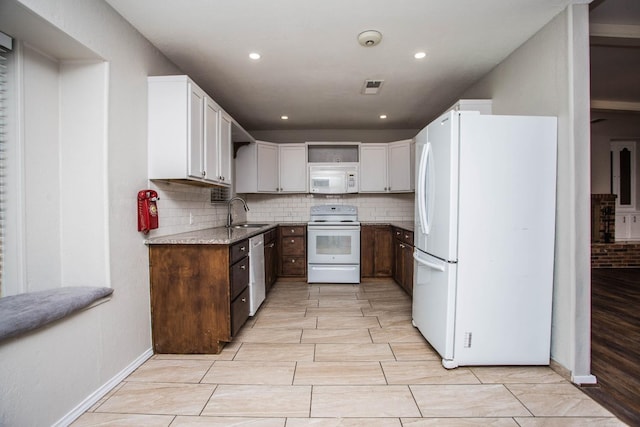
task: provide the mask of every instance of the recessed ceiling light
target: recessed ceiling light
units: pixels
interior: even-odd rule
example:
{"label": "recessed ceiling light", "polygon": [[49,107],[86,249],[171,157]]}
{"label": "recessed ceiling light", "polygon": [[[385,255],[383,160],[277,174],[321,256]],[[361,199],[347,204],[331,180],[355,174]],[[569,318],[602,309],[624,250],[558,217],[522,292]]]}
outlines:
{"label": "recessed ceiling light", "polygon": [[281,118],[283,120],[287,120],[290,118],[286,115],[282,115]]}
{"label": "recessed ceiling light", "polygon": [[253,52],[249,54],[250,59],[255,60],[257,60],[261,58],[261,55],[259,53]]}
{"label": "recessed ceiling light", "polygon": [[422,59],[426,57],[426,53],[424,52],[418,52],[414,54],[414,58],[417,59]]}
{"label": "recessed ceiling light", "polygon": [[386,119],[387,117],[387,115],[386,114],[382,114],[378,117],[381,119]]}

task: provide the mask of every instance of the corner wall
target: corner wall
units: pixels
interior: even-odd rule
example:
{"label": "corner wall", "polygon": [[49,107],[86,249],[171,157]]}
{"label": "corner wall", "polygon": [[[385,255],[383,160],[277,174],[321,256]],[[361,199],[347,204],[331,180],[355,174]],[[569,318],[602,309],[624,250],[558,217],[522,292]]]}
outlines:
{"label": "corner wall", "polygon": [[485,77],[465,92],[461,98],[492,98],[494,114],[537,115],[558,116],[558,155],[556,237],[551,357],[571,372],[574,382],[587,383],[595,381],[590,374],[590,218],[589,133],[589,69],[588,4],[571,5],[513,53]]}
{"label": "corner wall", "polygon": [[[0,5],[0,28],[63,64],[65,80],[59,83],[69,89],[82,90],[75,71],[93,66],[72,61],[88,51],[106,63],[97,65],[92,75],[104,84],[91,87],[104,99],[103,108],[84,112],[100,116],[94,121],[86,122],[86,116],[75,126],[54,134],[62,140],[50,139],[51,144],[70,150],[62,181],[51,176],[34,190],[44,193],[41,210],[52,209],[60,219],[43,216],[41,226],[55,228],[62,223],[65,241],[43,242],[49,235],[35,235],[34,242],[60,254],[52,260],[63,270],[64,283],[47,280],[50,288],[83,282],[92,286],[91,274],[82,274],[82,268],[100,267],[100,274],[115,291],[108,301],[75,314],[41,329],[0,343],[0,426],[35,426],[66,425],[115,384],[119,379],[151,355],[148,250],[144,243],[145,236],[137,232],[136,191],[149,187],[147,176],[147,75],[177,74],[182,72],[158,51],[102,0],[1,0]],[[178,187],[171,193],[174,209],[186,212],[191,208],[187,190]],[[93,215],[96,224],[85,233],[72,227],[77,215]],[[25,106],[29,115],[36,108],[59,102],[43,91],[39,92],[40,98],[49,97],[38,105]],[[77,194],[88,189],[97,189],[84,203],[78,203]],[[32,123],[25,123],[24,133],[32,135],[41,128]],[[58,165],[58,161],[47,153],[41,154],[41,161]],[[86,162],[88,144],[101,145]],[[74,140],[87,143],[78,147],[64,144]],[[33,168],[39,165],[28,162],[20,167]],[[76,140],[78,133],[88,137]],[[104,123],[105,127],[96,126],[96,122]]]}

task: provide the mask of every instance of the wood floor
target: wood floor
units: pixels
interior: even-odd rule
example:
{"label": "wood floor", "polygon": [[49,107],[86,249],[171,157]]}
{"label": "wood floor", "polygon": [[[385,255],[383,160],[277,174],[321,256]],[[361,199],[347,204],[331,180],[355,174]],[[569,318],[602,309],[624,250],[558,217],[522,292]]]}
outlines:
{"label": "wood floor", "polygon": [[592,269],[592,372],[597,378],[599,386],[582,388],[586,393],[605,406],[622,420],[633,426],[640,426],[640,269],[632,268],[622,269]]}

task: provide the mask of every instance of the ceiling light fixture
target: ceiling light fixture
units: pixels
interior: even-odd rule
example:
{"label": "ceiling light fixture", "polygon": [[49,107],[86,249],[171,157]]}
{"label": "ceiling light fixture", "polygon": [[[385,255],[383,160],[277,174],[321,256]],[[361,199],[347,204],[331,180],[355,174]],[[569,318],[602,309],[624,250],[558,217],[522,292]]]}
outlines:
{"label": "ceiling light fixture", "polygon": [[287,120],[290,118],[286,115],[282,115],[281,118],[283,120]]}
{"label": "ceiling light fixture", "polygon": [[381,119],[386,119],[387,117],[387,115],[386,114],[382,114],[378,117]]}
{"label": "ceiling light fixture", "polygon": [[373,30],[367,30],[359,34],[357,38],[360,44],[365,47],[371,47],[375,46],[380,43],[382,39],[382,35],[379,31]]}
{"label": "ceiling light fixture", "polygon": [[426,53],[424,52],[418,52],[414,54],[414,58],[417,59],[422,59],[426,57]]}
{"label": "ceiling light fixture", "polygon": [[259,53],[253,52],[249,54],[249,58],[253,60],[257,60],[261,58],[261,55]]}

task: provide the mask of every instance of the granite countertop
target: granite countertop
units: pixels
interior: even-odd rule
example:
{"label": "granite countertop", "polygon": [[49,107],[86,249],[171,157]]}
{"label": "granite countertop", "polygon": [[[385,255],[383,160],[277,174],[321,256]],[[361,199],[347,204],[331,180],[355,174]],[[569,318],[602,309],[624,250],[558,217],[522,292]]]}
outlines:
{"label": "granite countertop", "polygon": [[[223,226],[169,235],[154,237],[145,240],[145,244],[149,245],[166,244],[232,244],[242,240],[265,232],[280,225],[288,226],[307,225],[307,223],[291,222],[293,223],[265,223],[265,225],[259,227],[237,228],[227,228]],[[398,221],[374,222],[364,221],[362,225],[368,225],[387,224],[411,231],[414,231],[414,223],[409,221]]]}
{"label": "granite countertop", "polygon": [[415,227],[414,222],[410,221],[384,221],[380,222],[370,221],[362,221],[361,224],[366,226],[367,225],[389,225],[404,229],[413,232]]}
{"label": "granite countertop", "polygon": [[144,243],[148,245],[161,244],[231,244],[256,235],[261,234],[268,230],[277,226],[277,223],[269,223],[260,227],[238,228],[227,228],[223,226],[164,236],[160,236],[147,239]]}

